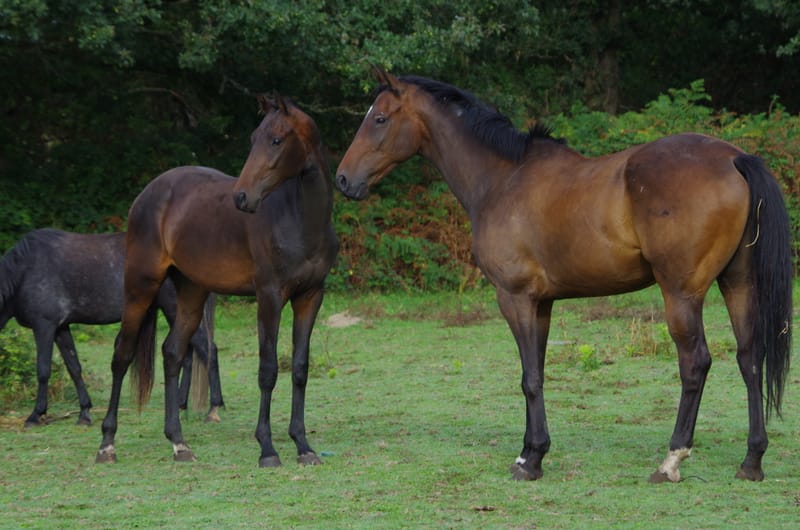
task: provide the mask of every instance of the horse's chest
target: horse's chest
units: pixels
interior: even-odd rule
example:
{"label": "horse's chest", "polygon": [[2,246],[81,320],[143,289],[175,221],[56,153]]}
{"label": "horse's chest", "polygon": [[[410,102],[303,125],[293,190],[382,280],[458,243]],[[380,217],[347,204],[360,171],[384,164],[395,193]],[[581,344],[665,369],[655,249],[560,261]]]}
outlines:
{"label": "horse's chest", "polygon": [[313,242],[300,240],[283,242],[273,245],[271,262],[279,277],[283,278],[284,283],[291,286],[301,286],[319,283],[323,280],[331,268],[338,244],[335,240],[331,241],[327,237]]}
{"label": "horse's chest", "polygon": [[473,241],[473,252],[478,265],[491,283],[496,286],[512,292],[522,289],[529,289],[536,286],[543,287],[544,277],[539,263],[527,244],[512,237],[507,232],[505,236],[495,231],[486,232],[476,231]]}

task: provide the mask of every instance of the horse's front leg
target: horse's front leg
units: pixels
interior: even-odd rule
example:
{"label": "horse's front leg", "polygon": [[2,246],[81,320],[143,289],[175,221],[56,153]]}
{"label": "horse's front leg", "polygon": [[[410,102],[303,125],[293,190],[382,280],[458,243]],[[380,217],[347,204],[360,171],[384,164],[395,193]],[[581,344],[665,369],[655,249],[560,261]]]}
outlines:
{"label": "horse's front leg", "polygon": [[91,425],[91,418],[89,412],[92,407],[92,403],[84,382],[82,378],[82,368],[80,364],[72,335],[68,326],[64,326],[56,331],[55,341],[58,346],[67,369],[77,390],[80,408],[79,416],[77,420],[77,424],[82,425]]}
{"label": "horse's front leg", "polygon": [[498,288],[498,302],[501,310],[509,325],[517,343],[522,365],[522,388],[526,401],[526,427],[523,450],[511,468],[513,478],[517,480],[535,480],[543,477],[542,461],[550,446],[550,438],[547,427],[543,388],[545,354],[552,306],[552,300],[537,300],[526,294],[512,294]]}
{"label": "horse's front leg", "polygon": [[205,419],[206,422],[220,422],[219,409],[225,407],[225,405],[221,390],[220,374],[218,358],[218,350],[214,340],[209,340],[208,357],[208,375],[210,391],[210,406]]}
{"label": "horse's front leg", "polygon": [[297,447],[298,455],[298,463],[306,465],[314,465],[323,463],[307,442],[304,417],[305,395],[309,365],[309,353],[310,339],[314,324],[323,299],[323,291],[319,289],[292,299],[293,317],[293,345],[292,368],[292,382],[293,388],[291,418],[289,432]]}
{"label": "horse's front leg", "polygon": [[55,327],[48,324],[44,325],[38,324],[33,329],[37,352],[37,396],[34,409],[25,422],[26,428],[44,424],[46,420],[48,389],[49,380],[51,375],[52,357],[53,343],[55,335]]}
{"label": "horse's front leg", "polygon": [[277,467],[281,465],[279,456],[273,445],[270,421],[271,397],[277,381],[278,371],[277,348],[277,341],[280,322],[281,310],[284,303],[279,294],[266,289],[259,292],[257,297],[258,311],[259,358],[258,381],[260,392],[260,405],[255,436],[261,447],[259,462],[259,467]]}

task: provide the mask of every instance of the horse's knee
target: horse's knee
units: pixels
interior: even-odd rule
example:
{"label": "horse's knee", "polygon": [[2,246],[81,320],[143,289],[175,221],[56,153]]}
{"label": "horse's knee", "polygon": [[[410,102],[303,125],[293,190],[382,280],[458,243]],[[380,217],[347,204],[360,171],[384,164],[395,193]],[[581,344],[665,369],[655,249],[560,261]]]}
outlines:
{"label": "horse's knee", "polygon": [[542,377],[537,373],[523,373],[521,388],[527,398],[534,399],[540,395],[542,391],[543,385]]}
{"label": "horse's knee", "polygon": [[292,378],[294,386],[306,387],[308,377],[309,363],[307,359],[302,361],[293,361],[292,370]]}
{"label": "horse's knee", "polygon": [[51,376],[51,367],[48,363],[48,365],[39,365],[37,372],[37,380],[39,384],[47,384]]}
{"label": "horse's knee", "polygon": [[261,362],[259,366],[258,381],[259,387],[262,391],[271,392],[274,388],[277,382],[278,370],[277,362],[268,361],[270,362]]}

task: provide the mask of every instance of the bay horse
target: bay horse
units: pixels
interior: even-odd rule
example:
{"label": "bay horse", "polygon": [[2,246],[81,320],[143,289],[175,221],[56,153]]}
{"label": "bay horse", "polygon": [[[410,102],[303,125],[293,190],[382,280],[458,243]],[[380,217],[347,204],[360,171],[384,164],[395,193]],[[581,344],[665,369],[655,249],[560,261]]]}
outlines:
{"label": "bay horse", "polygon": [[[54,341],[58,347],[78,395],[80,409],[77,424],[91,425],[90,411],[92,404],[82,376],[82,369],[70,328],[75,323],[94,325],[111,324],[121,321],[123,306],[123,278],[125,254],[125,233],[82,234],[54,229],[38,229],[27,233],[0,259],[0,331],[12,317],[22,326],[32,329],[37,349],[37,396],[33,411],[25,422],[26,428],[46,423],[48,390]],[[193,352],[208,366],[209,382],[201,386],[204,390],[211,386],[211,405],[207,419],[218,420],[217,408],[224,406],[220,385],[215,345],[212,341],[214,304],[212,296],[206,308],[207,318],[192,337],[184,363],[181,384],[181,406],[187,407]],[[176,309],[175,289],[171,282],[165,282],[158,293],[157,304],[171,326],[174,321]]]}
{"label": "bay horse", "polygon": [[266,115],[251,136],[251,150],[238,179],[207,167],[178,167],[161,174],[146,186],[129,210],[125,278],[125,301],[119,339],[112,360],[113,385],[108,411],[102,425],[103,438],[95,460],[100,463],[116,461],[115,437],[121,385],[129,365],[136,360],[133,376],[138,378],[138,399],[140,406],[148,399],[153,382],[154,343],[140,335],[152,315],[152,304],[161,283],[170,277],[177,289],[177,317],[163,348],[165,383],[165,436],[172,442],[174,461],[195,460],[194,454],[184,440],[178,412],[177,377],[181,355],[202,314],[202,302],[210,291],[233,295],[255,295],[257,303],[260,405],[255,436],[261,447],[259,467],[276,467],[282,463],[273,445],[270,423],[271,396],[278,376],[277,341],[282,307],[290,301],[293,312],[292,402],[289,432],[297,447],[299,464],[320,464],[320,460],[307,441],[304,414],[311,333],[323,299],[324,282],[339,248],[332,224],[333,185],[315,122],[291,101],[277,95],[273,101],[259,95],[260,110]]}
{"label": "bay horse", "polygon": [[523,450],[510,469],[515,480],[534,480],[542,477],[542,460],[550,446],[543,390],[545,354],[553,300],[625,293],[657,283],[663,296],[669,332],[677,348],[682,391],[667,457],[650,478],[651,482],[680,481],[679,463],[690,455],[700,400],[711,361],[703,329],[702,308],[708,287],[716,280],[726,303],[737,344],[737,361],[747,389],[749,418],[748,450],[736,477],[762,481],[762,457],[767,447],[762,382],[766,379],[766,411],[780,414],[783,389],[789,367],[792,308],[792,267],[788,216],[779,187],[761,160],[723,141],[698,134],[678,134],[597,158],[586,158],[550,136],[549,130],[538,126],[526,133],[515,130],[510,120],[465,91],[441,82],[416,76],[396,77],[376,67],[379,91],[339,165],[335,179],[339,190],[352,199],[363,199],[371,186],[417,152],[434,163],[471,220],[475,261],[496,289],[498,304],[517,342],[522,366],[522,385],[527,411]]}

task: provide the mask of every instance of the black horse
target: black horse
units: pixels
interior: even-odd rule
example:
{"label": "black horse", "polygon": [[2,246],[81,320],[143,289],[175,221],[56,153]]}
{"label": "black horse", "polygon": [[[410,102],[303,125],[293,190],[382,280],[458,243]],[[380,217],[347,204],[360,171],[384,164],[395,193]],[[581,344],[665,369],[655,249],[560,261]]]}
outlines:
{"label": "black horse", "polygon": [[[29,232],[0,260],[0,331],[12,317],[21,325],[33,329],[37,350],[37,370],[38,388],[35,408],[24,424],[30,426],[46,423],[48,381],[50,377],[53,343],[57,344],[77,391],[80,405],[79,424],[91,424],[89,412],[92,404],[81,375],[81,367],[69,325],[73,323],[90,324],[108,324],[119,322],[122,316],[125,249],[125,233],[81,234],[51,229],[40,229]],[[211,392],[211,406],[207,419],[218,420],[217,410],[223,403],[220,386],[216,347],[212,339],[214,296],[208,298],[204,323],[192,337],[190,347],[208,368]],[[174,285],[169,281],[164,283],[158,294],[157,302],[171,326],[176,315],[176,295]],[[186,407],[191,374],[191,355],[186,355],[181,386],[181,406]],[[203,380],[195,383],[205,391],[207,383]]]}

